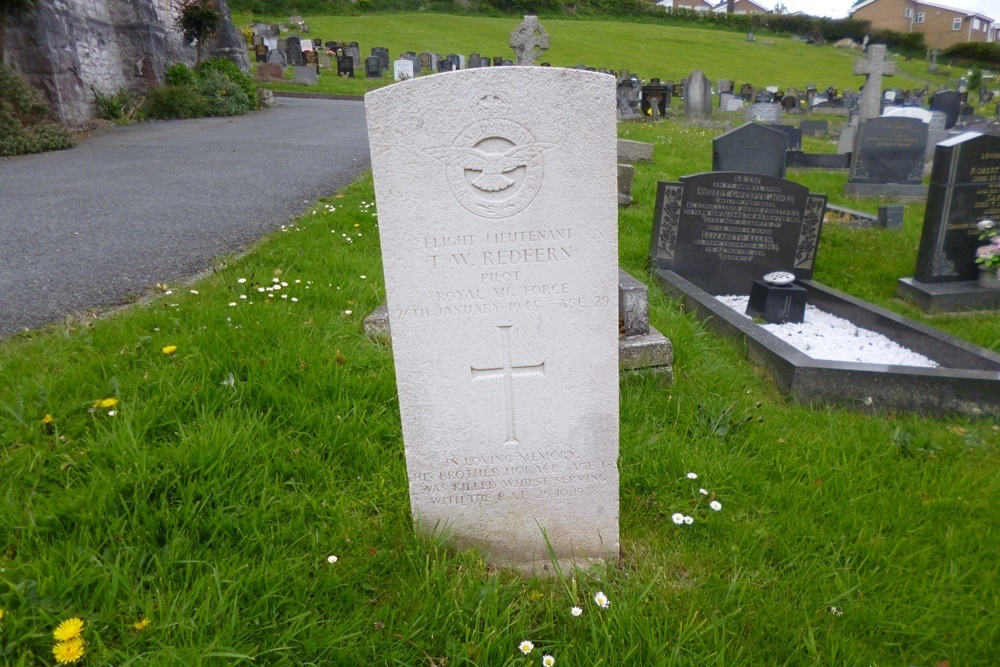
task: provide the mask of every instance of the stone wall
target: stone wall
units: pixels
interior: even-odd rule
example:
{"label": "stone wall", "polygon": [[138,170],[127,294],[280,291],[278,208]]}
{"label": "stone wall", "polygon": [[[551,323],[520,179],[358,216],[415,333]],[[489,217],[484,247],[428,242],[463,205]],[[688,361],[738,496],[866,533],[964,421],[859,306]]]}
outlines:
{"label": "stone wall", "polygon": [[[108,95],[124,87],[140,93],[163,80],[165,71],[174,62],[195,63],[196,47],[184,43],[182,35],[175,27],[180,5],[176,0],[48,0],[26,18],[12,22],[8,30],[6,48],[7,62],[23,73],[34,86],[43,91],[56,117],[72,127],[82,125],[95,116],[93,88]],[[217,0],[224,15],[223,27],[208,47],[212,54],[231,58],[246,70],[249,64],[243,36],[235,29],[225,0]]]}

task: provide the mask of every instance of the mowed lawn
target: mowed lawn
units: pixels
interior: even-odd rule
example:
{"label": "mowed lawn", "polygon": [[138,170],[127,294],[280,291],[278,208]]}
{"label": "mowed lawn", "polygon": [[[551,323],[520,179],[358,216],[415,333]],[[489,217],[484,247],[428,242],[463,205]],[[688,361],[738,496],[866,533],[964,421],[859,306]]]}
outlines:
{"label": "mowed lawn", "polygon": [[[621,561],[554,579],[528,579],[490,566],[477,552],[453,552],[443,539],[419,539],[412,529],[391,348],[364,336],[361,320],[385,298],[372,181],[368,174],[260,242],[245,256],[218,259],[210,276],[192,284],[162,286],[150,299],[114,316],[77,318],[0,344],[0,665],[54,665],[52,632],[65,618],[83,619],[84,665],[540,665],[545,654],[557,665],[879,665],[994,665],[1000,661],[997,512],[1000,423],[992,418],[928,417],[789,403],[734,342],[718,337],[651,286],[651,320],[676,346],[675,383],[644,374],[621,377]],[[896,278],[912,273],[924,206],[911,204],[901,233],[827,226],[820,244],[816,279],[913,317],[912,309],[892,299]],[[644,281],[656,182],[709,169],[712,137],[723,130],[669,123],[619,125],[620,135],[657,144],[653,163],[637,165],[634,205],[619,211],[620,263]],[[1000,317],[990,313],[920,319],[1000,352]],[[846,200],[839,195],[845,174],[793,173],[789,176],[854,208],[874,210],[878,200]],[[674,525],[676,511],[694,517],[692,525]],[[599,591],[611,600],[606,610],[593,601]],[[517,649],[527,639],[535,645],[527,656]],[[563,21],[579,31],[593,23]]]}
{"label": "mowed lawn", "polygon": [[[617,70],[625,68],[647,80],[653,77],[677,81],[700,68],[712,82],[727,80],[752,83],[760,89],[773,84],[783,89],[793,86],[803,91],[810,82],[824,90],[827,86],[858,91],[865,78],[852,76],[852,62],[861,52],[835,48],[830,44],[820,47],[792,41],[789,36],[759,34],[754,42],[748,42],[744,33],[643,23],[586,20],[544,19],[540,21],[551,37],[551,47],[540,60],[563,67],[582,65]],[[515,58],[508,44],[510,32],[520,23],[520,18],[484,18],[435,14],[390,14],[366,16],[305,16],[311,31],[302,37],[359,43],[363,57],[369,55],[372,46],[385,46],[393,59],[405,51],[469,54]],[[907,62],[895,56],[901,73],[885,84],[913,90],[926,82],[935,87],[963,75],[965,71],[942,66],[940,74],[928,74],[924,61]],[[333,73],[324,73],[318,86],[309,86],[308,91],[356,94],[391,83],[392,71],[381,80],[365,79],[363,66],[354,80],[340,79]],[[235,16],[238,25],[254,21],[287,22],[288,17]]]}

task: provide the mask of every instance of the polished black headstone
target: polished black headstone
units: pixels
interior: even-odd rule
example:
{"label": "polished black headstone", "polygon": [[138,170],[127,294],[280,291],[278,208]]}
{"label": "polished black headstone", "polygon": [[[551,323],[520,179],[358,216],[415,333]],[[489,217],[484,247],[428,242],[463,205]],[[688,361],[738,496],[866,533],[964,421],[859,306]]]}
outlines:
{"label": "polished black headstone", "polygon": [[922,181],[924,161],[929,126],[918,119],[898,116],[887,116],[870,119],[861,123],[854,138],[850,178],[850,183],[920,185]]}
{"label": "polished black headstone", "polygon": [[783,132],[788,138],[788,150],[801,150],[802,146],[802,130],[799,128],[792,125],[776,124],[767,126],[775,130]]}
{"label": "polished black headstone", "polygon": [[671,90],[668,86],[659,84],[651,84],[642,87],[641,108],[642,115],[646,115],[650,110],[654,99],[658,101],[658,112],[661,117],[666,114],[666,108],[670,106],[671,98]]}
{"label": "polished black headstone", "polygon": [[711,294],[747,294],[754,280],[773,271],[787,271],[802,279],[811,279],[825,210],[826,195],[811,194],[805,186],[779,178],[734,172],[713,172],[683,177],[679,183],[659,182],[654,216],[649,259],[655,268],[672,271]]}
{"label": "polished black headstone", "polygon": [[721,135],[713,140],[713,171],[732,172],[743,172],[783,178],[785,174],[785,153],[788,148],[788,136],[770,126],[749,123]]}
{"label": "polished black headstone", "polygon": [[891,230],[898,230],[902,228],[904,212],[904,206],[900,205],[889,205],[878,207],[878,219],[879,225],[883,228]]}
{"label": "polished black headstone", "polygon": [[958,122],[961,108],[961,92],[947,90],[934,93],[931,99],[929,107],[931,111],[940,111],[946,113],[946,129],[951,129]]}
{"label": "polished black headstone", "polygon": [[760,280],[755,280],[750,290],[749,299],[745,314],[752,318],[760,318],[769,323],[779,324],[788,323],[802,323],[804,319],[807,296],[806,289],[793,284],[783,285],[773,285]]}
{"label": "polished black headstone", "polygon": [[1000,137],[969,132],[936,144],[935,152],[922,233],[917,257],[916,280],[926,283],[935,283],[974,280],[978,277],[979,268],[975,261],[975,250],[980,244],[975,223],[985,219],[1000,220]]}
{"label": "polished black headstone", "polygon": [[338,76],[348,78],[354,78],[354,60],[348,55],[337,58],[337,66]]}

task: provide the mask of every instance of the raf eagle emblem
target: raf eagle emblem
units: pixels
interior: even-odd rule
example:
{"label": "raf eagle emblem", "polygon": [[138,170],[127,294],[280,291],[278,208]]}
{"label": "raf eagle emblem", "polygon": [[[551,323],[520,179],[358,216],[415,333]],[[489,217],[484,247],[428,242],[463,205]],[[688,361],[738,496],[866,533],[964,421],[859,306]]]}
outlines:
{"label": "raf eagle emblem", "polygon": [[461,147],[457,146],[427,149],[428,153],[441,162],[448,166],[458,167],[464,170],[482,172],[471,181],[471,185],[485,192],[499,192],[511,186],[516,181],[504,175],[521,167],[526,167],[546,150],[555,144],[534,142],[523,145],[516,145],[503,152],[488,152],[472,147]]}

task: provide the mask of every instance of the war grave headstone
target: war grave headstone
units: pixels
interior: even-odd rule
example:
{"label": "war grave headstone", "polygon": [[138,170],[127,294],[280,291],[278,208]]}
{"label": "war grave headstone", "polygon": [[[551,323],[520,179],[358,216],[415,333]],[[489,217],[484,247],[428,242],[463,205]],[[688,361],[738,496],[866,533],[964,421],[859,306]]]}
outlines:
{"label": "war grave headstone", "polygon": [[699,70],[695,70],[685,81],[683,96],[685,115],[689,120],[706,121],[711,119],[713,110],[711,85],[707,77]]}
{"label": "war grave headstone", "polygon": [[394,81],[401,81],[411,79],[414,77],[414,69],[412,61],[404,59],[399,59],[394,62]]}
{"label": "war grave headstone", "polygon": [[745,112],[744,117],[746,121],[761,123],[772,125],[780,123],[782,116],[782,110],[780,104],[770,103],[755,103],[745,107]]}
{"label": "war grave headstone", "polygon": [[712,168],[714,172],[742,172],[784,178],[786,158],[785,153],[788,148],[788,136],[770,126],[749,123],[721,135],[713,140],[713,157]]}
{"label": "war grave headstone", "polygon": [[366,78],[382,78],[382,73],[381,60],[377,55],[367,56],[365,60],[365,74]]}
{"label": "war grave headstone", "polygon": [[[432,76],[367,93],[366,104],[379,225],[412,513],[418,531],[443,533],[458,547],[480,546],[492,562],[532,571],[551,570],[550,552],[562,568],[618,558],[618,352],[615,80],[611,77],[556,68],[516,69],[469,69],[444,77]],[[446,116],[448,123],[434,123],[419,133],[408,132],[412,119]]]}
{"label": "war grave headstone", "polygon": [[656,268],[670,270],[711,294],[748,294],[754,280],[774,271],[790,271],[800,278],[811,278],[827,196],[810,193],[807,187],[776,177],[734,172],[710,172],[681,178],[681,183],[659,183],[654,214],[654,226],[650,251],[651,264]]}
{"label": "war grave headstone", "polygon": [[910,198],[921,198],[927,195],[927,188],[922,183],[924,161],[928,132],[928,126],[918,119],[893,116],[871,118],[863,122],[857,128],[851,160],[851,170],[848,182],[844,186],[844,194],[859,196],[880,196]]}
{"label": "war grave headstone", "polygon": [[929,106],[930,110],[943,112],[946,116],[946,129],[952,129],[958,121],[960,116],[961,106],[961,94],[956,91],[945,90],[936,92],[931,98]]}
{"label": "war grave headstone", "polygon": [[822,138],[828,136],[829,130],[829,125],[828,121],[822,120],[803,120],[800,125],[800,129],[804,135],[816,138]]}
{"label": "war grave headstone", "polygon": [[523,22],[510,34],[509,45],[514,51],[517,65],[534,65],[550,46],[550,36],[540,24],[537,16],[529,15],[524,17]]}
{"label": "war grave headstone", "polygon": [[979,265],[975,263],[975,253],[980,244],[976,223],[985,219],[1000,220],[1000,137],[973,132],[968,132],[937,143],[914,277],[900,279],[897,296],[911,300],[923,310],[933,312],[1000,308],[1000,290],[980,287],[976,283],[979,273]]}
{"label": "war grave headstone", "polygon": [[318,74],[315,66],[303,65],[305,66],[296,66],[293,71],[294,75],[294,83],[302,85],[316,85],[318,82]]}
{"label": "war grave headstone", "polygon": [[[810,194],[805,187],[782,179],[734,173],[709,173],[682,178],[680,183],[659,183],[649,255],[653,276],[665,290],[716,332],[734,339],[750,361],[768,370],[780,392],[801,403],[838,405],[863,410],[895,411],[906,410],[935,414],[1000,415],[1000,355],[812,281],[810,275],[820,234],[826,196]],[[854,326],[876,332],[940,364],[934,368],[839,361],[815,357],[793,346],[715,297],[726,295],[747,295],[757,280],[777,270],[795,274],[795,285],[805,289],[808,304],[851,322]]]}

